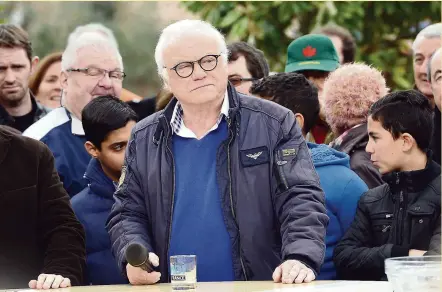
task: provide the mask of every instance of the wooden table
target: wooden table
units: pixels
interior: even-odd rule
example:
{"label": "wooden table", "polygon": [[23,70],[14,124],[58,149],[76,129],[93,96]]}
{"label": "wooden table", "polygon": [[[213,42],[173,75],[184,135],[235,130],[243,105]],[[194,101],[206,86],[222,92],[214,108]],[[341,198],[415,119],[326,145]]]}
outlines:
{"label": "wooden table", "polygon": [[[307,284],[296,284],[291,285],[285,284],[276,284],[269,281],[267,282],[243,282],[197,283],[197,290],[188,290],[186,291],[205,292],[262,292],[266,291],[283,292],[309,292],[313,291],[324,292],[386,292],[392,292],[391,285],[387,282],[369,282],[347,281],[317,281]],[[29,289],[23,290],[5,290],[9,292],[14,291],[26,292],[35,291],[62,292],[150,292],[173,292],[172,288],[170,284],[156,284],[158,285],[146,286],[114,285],[108,286],[90,286],[74,287],[62,289],[40,290],[33,290]]]}

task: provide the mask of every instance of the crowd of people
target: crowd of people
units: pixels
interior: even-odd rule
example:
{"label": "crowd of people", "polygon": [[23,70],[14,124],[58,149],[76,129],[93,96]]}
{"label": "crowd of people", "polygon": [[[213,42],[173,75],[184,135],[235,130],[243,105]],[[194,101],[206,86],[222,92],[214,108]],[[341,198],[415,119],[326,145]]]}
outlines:
{"label": "crowd of people", "polygon": [[[163,30],[156,46],[155,59],[163,87],[156,97],[144,98],[122,87],[127,72],[114,33],[103,25],[94,23],[77,27],[70,35],[63,52],[55,52],[40,59],[34,55],[28,33],[12,24],[0,24],[0,155],[1,217],[0,289],[26,287],[44,289],[84,285],[134,284],[140,285],[170,282],[170,256],[188,254],[197,255],[197,281],[248,281],[269,280],[285,283],[301,283],[316,280],[386,280],[384,260],[391,257],[437,255],[441,253],[440,159],[441,145],[441,23],[430,25],[419,32],[412,45],[415,86],[408,90],[394,91],[388,88],[382,71],[370,65],[355,61],[356,42],[346,29],[335,25],[328,25],[296,39],[286,48],[287,60],[284,72],[271,72],[263,52],[246,42],[227,43],[223,35],[209,23],[198,20],[182,20],[168,26]],[[129,264],[125,255],[130,243],[139,243],[149,251],[148,259],[155,269],[150,272]]]}

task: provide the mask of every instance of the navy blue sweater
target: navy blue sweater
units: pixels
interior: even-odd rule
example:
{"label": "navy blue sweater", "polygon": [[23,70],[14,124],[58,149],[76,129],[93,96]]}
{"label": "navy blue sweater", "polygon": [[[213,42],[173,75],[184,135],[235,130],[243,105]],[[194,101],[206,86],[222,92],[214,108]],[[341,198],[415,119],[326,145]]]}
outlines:
{"label": "navy blue sweater", "polygon": [[197,278],[198,282],[221,281],[234,281],[231,244],[222,213],[216,170],[216,157],[217,151],[222,142],[228,137],[226,122],[223,120],[217,129],[208,134],[200,140],[185,138],[175,135],[173,137],[173,149],[176,172],[176,184],[170,248],[169,255],[197,255]]}

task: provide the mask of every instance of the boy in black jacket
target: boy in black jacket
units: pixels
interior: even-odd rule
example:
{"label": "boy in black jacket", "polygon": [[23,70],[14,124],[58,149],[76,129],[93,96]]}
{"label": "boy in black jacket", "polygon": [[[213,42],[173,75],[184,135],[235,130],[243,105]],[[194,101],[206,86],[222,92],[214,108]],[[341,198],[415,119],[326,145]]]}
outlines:
{"label": "boy in black jacket", "polygon": [[431,159],[430,143],[433,130],[432,110],[428,99],[415,90],[392,92],[373,104],[369,113],[368,122],[369,141],[365,150],[371,154],[371,160],[381,173],[385,184],[370,190],[361,197],[353,223],[334,251],[334,259],[339,278],[351,280],[385,280],[384,265],[385,259],[392,257],[441,254],[441,220],[440,216],[441,188],[440,166]]}

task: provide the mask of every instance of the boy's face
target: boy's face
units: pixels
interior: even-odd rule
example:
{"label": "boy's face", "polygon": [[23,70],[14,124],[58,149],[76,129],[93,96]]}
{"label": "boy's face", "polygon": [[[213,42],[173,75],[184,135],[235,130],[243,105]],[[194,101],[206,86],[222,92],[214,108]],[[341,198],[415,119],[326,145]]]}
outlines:
{"label": "boy's face", "polygon": [[135,125],[135,121],[129,121],[125,127],[112,131],[107,137],[101,144],[101,150],[96,149],[96,155],[102,166],[104,172],[114,181],[118,181],[121,174],[121,170],[124,162],[125,151],[132,129]]}
{"label": "boy's face", "polygon": [[405,156],[405,151],[407,151],[409,142],[401,136],[398,139],[394,140],[391,133],[383,128],[381,123],[373,120],[370,115],[368,118],[368,126],[369,140],[365,150],[371,155],[371,160],[374,166],[379,169],[380,173],[383,174],[389,173],[395,171],[401,171],[402,167],[401,163],[403,163]]}

